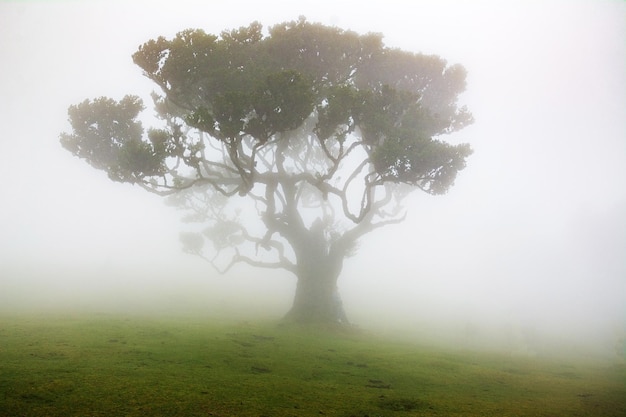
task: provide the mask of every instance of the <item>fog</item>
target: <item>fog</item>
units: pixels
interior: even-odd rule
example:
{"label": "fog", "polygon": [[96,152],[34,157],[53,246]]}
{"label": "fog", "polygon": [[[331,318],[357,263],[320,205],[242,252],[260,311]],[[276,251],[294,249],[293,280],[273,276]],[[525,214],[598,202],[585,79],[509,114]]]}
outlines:
{"label": "fog", "polygon": [[0,2],[0,113],[2,120],[0,175],[3,180],[0,216],[0,309],[1,313],[64,311],[210,315],[240,319],[278,318],[290,308],[296,280],[286,272],[237,267],[222,277],[200,259],[181,252],[179,214],[160,198],[130,185],[116,184],[60,147],[58,133],[69,130],[66,108],[83,100],[104,95],[118,99],[128,93],[142,96],[147,104],[153,87],[129,58],[139,44],[158,36],[171,37],[185,28],[201,28],[212,34],[258,21],[268,26],[305,15],[310,20],[357,31],[384,33],[386,46],[438,55],[469,70],[467,91],[461,98],[477,121],[449,138],[452,143],[469,142],[475,151],[447,196],[434,197],[416,192],[407,200],[408,217],[404,223],[373,232],[362,239],[357,255],[347,260],[339,284],[348,317],[362,328],[428,343],[447,343],[467,347],[489,347],[536,355],[556,346],[611,356],[626,327],[626,2],[615,1],[474,2],[470,1],[386,1],[383,6],[358,2],[215,2],[184,1]]}

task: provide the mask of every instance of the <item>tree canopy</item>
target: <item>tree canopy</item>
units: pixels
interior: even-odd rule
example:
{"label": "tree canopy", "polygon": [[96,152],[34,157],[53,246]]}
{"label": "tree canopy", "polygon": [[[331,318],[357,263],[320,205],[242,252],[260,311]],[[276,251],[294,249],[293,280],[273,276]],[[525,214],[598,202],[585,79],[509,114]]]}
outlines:
{"label": "tree canopy", "polygon": [[[222,272],[241,262],[255,266],[286,269],[297,275],[298,283],[292,314],[296,317],[332,318],[330,295],[341,270],[343,259],[354,251],[355,242],[368,231],[403,220],[401,200],[412,188],[443,195],[450,187],[472,151],[467,144],[451,145],[441,138],[472,123],[472,115],[456,101],[465,87],[466,71],[459,65],[450,66],[441,58],[385,47],[381,34],[361,34],[300,19],[273,26],[266,33],[259,23],[214,35],[198,30],[184,30],[170,40],[160,37],[140,46],[132,59],[160,89],[152,95],[160,126],[144,130],[139,116],[145,107],[138,97],[129,95],[118,101],[104,97],[83,102],[68,109],[72,133],[61,133],[61,143],[67,150],[108,174],[112,180],[134,184],[159,195],[168,195],[187,212],[187,218],[205,225],[201,232],[182,236],[187,251],[203,256],[215,265],[219,256],[207,256],[205,242],[212,242],[211,252],[217,255],[230,251]],[[250,217],[259,221],[251,226]]]}

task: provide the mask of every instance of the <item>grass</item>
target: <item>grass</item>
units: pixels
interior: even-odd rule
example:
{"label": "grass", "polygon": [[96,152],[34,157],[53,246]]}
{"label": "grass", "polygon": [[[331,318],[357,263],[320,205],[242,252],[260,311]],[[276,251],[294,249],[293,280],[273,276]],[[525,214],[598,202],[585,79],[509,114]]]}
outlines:
{"label": "grass", "polygon": [[506,355],[444,350],[382,339],[362,332],[347,332],[329,328],[303,328],[266,323],[224,323],[200,319],[127,317],[100,315],[51,316],[0,316],[0,416],[330,416],[353,417],[397,416],[626,416],[626,368],[622,365],[511,357]]}

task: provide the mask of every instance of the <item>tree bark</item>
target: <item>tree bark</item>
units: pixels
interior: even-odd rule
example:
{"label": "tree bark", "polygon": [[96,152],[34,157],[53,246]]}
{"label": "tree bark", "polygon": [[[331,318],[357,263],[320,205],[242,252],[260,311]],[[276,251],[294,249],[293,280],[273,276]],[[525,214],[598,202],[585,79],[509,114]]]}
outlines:
{"label": "tree bark", "polygon": [[292,246],[296,249],[297,263],[297,285],[292,307],[286,316],[288,320],[300,322],[337,322],[340,318],[342,310],[341,303],[337,296],[337,280],[342,269],[345,255],[343,251],[337,250],[331,251],[329,243],[325,240],[321,226],[314,225],[304,236],[300,236],[298,244]]}
{"label": "tree bark", "polygon": [[287,316],[288,319],[300,322],[334,322],[338,320],[338,308],[335,294],[338,274],[330,274],[325,264],[326,260],[319,259],[319,268],[306,275],[299,275],[292,307]]}

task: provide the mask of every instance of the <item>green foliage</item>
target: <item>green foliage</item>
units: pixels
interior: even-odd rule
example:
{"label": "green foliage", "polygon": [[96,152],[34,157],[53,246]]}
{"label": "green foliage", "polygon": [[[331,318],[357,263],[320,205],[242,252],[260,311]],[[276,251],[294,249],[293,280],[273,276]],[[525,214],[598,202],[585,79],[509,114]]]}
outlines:
{"label": "green foliage", "polygon": [[[162,142],[156,146],[142,140],[143,129],[141,123],[135,119],[143,108],[142,102],[138,97],[126,96],[119,102],[104,97],[92,101],[86,100],[78,105],[70,107],[69,112],[70,122],[74,130],[73,134],[61,134],[61,142],[64,147],[76,155],[87,160],[95,168],[103,169],[107,171],[111,179],[122,182],[134,182],[139,178],[162,174],[165,168],[162,162],[164,148]],[[153,136],[153,140],[159,141],[163,139],[163,135]]]}
{"label": "green foliage", "polygon": [[347,85],[339,85],[329,87],[326,95],[326,102],[317,107],[318,121],[316,127],[316,134],[321,140],[325,140],[334,135],[338,136],[341,140],[345,140],[345,135],[354,131],[355,125],[355,120],[354,116],[358,114],[366,99],[358,90],[351,86]]}
{"label": "green foliage", "polygon": [[259,22],[254,22],[248,27],[240,27],[238,30],[224,31],[221,34],[221,38],[225,41],[230,44],[242,44],[240,45],[252,44],[261,41],[263,37],[262,30],[262,26]]}
{"label": "green foliage", "polygon": [[444,142],[433,140],[425,140],[420,137],[403,137],[399,135],[394,137],[387,138],[382,145],[377,148],[372,157],[374,165],[384,180],[395,182],[402,182],[413,185],[427,184],[422,189],[432,194],[440,194],[445,193],[454,180],[457,172],[465,167],[465,158],[472,153],[468,145],[452,146]]}
{"label": "green foliage", "polygon": [[[257,127],[254,131],[246,129],[246,132],[262,141],[275,133],[293,130],[300,126],[313,110],[314,98],[311,82],[298,72],[293,70],[287,70],[268,75],[264,83],[254,92],[251,100],[254,116],[248,124],[255,121]],[[259,128],[263,131],[257,134]]]}
{"label": "green foliage", "polygon": [[386,340],[359,332],[344,332],[331,328],[302,328],[263,323],[222,323],[199,318],[164,318],[116,317],[99,314],[61,317],[52,315],[0,317],[0,415],[7,416],[211,416],[356,416],[529,416],[623,416],[626,411],[625,367],[621,366],[604,366],[567,361],[515,358],[505,355],[440,350]]}
{"label": "green foliage", "polygon": [[[377,182],[404,182],[434,193],[446,192],[470,153],[468,145],[445,145],[435,137],[458,130],[473,121],[467,109],[457,107],[457,97],[465,88],[465,71],[460,65],[448,66],[441,58],[386,48],[378,34],[360,34],[301,20],[275,25],[265,37],[259,23],[222,33],[219,37],[200,30],[184,30],[170,41],[162,37],[146,42],[133,56],[134,62],[162,89],[164,96],[156,99],[160,116],[171,121],[169,129],[189,127],[202,131],[232,147],[230,155],[236,165],[241,164],[239,145],[244,137],[251,138],[260,147],[275,135],[300,128],[309,117],[317,119],[312,131],[322,143],[332,137],[342,144],[349,134],[362,135],[363,144],[374,168],[380,175]],[[164,174],[166,157],[175,155],[183,158],[195,170],[199,165],[198,144],[171,130],[169,139],[163,129],[142,141],[140,123],[132,121],[142,107],[136,99],[126,98],[116,106],[109,98],[88,102],[70,108],[70,120],[75,133],[62,135],[62,142],[66,148],[119,181],[135,181]],[[99,125],[96,133],[84,129],[84,118]],[[112,127],[114,122],[126,128],[121,133]]]}

